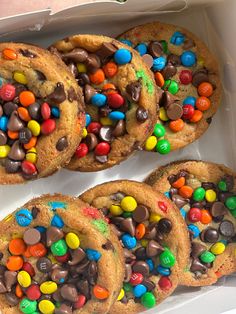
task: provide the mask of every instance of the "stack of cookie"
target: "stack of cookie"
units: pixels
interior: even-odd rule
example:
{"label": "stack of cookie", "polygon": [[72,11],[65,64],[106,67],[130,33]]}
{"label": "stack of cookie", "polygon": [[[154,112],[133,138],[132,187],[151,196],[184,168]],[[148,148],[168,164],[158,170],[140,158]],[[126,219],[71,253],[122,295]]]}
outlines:
{"label": "stack of cookie", "polygon": [[[46,195],[32,200],[5,218],[0,224],[0,309],[3,314],[19,313],[32,314],[74,314],[139,313],[154,307],[172,294],[178,285],[201,286],[214,284],[222,276],[236,272],[236,174],[224,166],[207,162],[186,160],[175,162],[157,169],[147,177],[144,183],[125,180],[115,181],[95,186],[76,198],[60,195]],[[0,43],[0,184],[14,184],[48,176],[62,167],[71,170],[85,172],[102,170],[118,164],[139,149],[166,155],[171,151],[182,148],[200,137],[207,129],[220,103],[221,87],[217,62],[207,48],[195,35],[177,26],[156,22],[136,27],[120,35],[117,39],[95,35],[75,35],[52,44],[47,50],[27,44]]]}

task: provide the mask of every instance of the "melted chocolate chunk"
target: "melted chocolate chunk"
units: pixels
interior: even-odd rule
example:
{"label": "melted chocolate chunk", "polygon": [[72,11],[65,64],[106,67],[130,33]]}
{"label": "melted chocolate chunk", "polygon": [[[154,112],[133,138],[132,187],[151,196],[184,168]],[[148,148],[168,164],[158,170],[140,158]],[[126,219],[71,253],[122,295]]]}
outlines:
{"label": "melted chocolate chunk", "polygon": [[63,84],[59,82],[52,93],[47,96],[47,97],[49,101],[58,105],[66,100],[66,96]]}
{"label": "melted chocolate chunk", "polygon": [[31,58],[36,58],[37,56],[37,55],[28,49],[19,49],[19,51],[24,57]]}
{"label": "melted chocolate chunk", "polygon": [[78,100],[78,95],[76,93],[75,89],[71,86],[67,92],[68,94],[68,99],[71,103],[72,102],[76,100]]}
{"label": "melted chocolate chunk", "polygon": [[61,151],[65,150],[68,146],[69,145],[68,142],[67,137],[63,137],[59,139],[56,145],[56,149],[61,152]]}

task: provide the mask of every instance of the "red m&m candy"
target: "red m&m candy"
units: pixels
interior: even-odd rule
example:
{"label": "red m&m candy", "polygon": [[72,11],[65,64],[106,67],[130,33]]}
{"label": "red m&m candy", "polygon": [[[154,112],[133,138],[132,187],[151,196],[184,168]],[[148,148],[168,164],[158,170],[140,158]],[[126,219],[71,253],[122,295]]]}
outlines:
{"label": "red m&m candy", "polygon": [[108,155],[108,154],[110,151],[110,145],[108,143],[104,142],[101,142],[96,146],[95,151],[95,155],[100,156]]}
{"label": "red m&m candy", "polygon": [[192,72],[188,70],[182,70],[180,73],[179,77],[182,84],[186,85],[191,83],[192,81]]}
{"label": "red m&m candy", "polygon": [[35,284],[31,285],[26,291],[26,294],[29,300],[33,300],[31,301],[38,300],[41,296],[41,294],[39,286]]}
{"label": "red m&m candy", "polygon": [[172,286],[172,284],[169,278],[169,277],[164,276],[162,277],[161,277],[158,283],[159,287],[163,290],[169,290]]}
{"label": "red m&m candy", "polygon": [[202,214],[200,209],[198,208],[191,208],[188,213],[188,219],[192,222],[197,222],[201,220]]}
{"label": "red m&m candy", "polygon": [[124,99],[120,94],[116,93],[112,93],[107,96],[108,103],[111,108],[117,108],[121,107],[124,103]]}
{"label": "red m&m candy", "polygon": [[24,160],[21,165],[22,170],[25,174],[30,175],[37,173],[37,171],[36,166],[32,163],[26,160]]}
{"label": "red m&m candy", "polygon": [[85,143],[81,143],[77,148],[75,153],[78,158],[79,158],[83,157],[87,155],[89,150],[88,151],[88,147]]}
{"label": "red m&m candy", "polygon": [[46,120],[50,118],[51,112],[50,106],[49,106],[46,102],[42,104],[41,107],[41,114],[44,120]]}
{"label": "red m&m candy", "polygon": [[92,122],[88,125],[87,129],[88,133],[91,133],[98,134],[102,126],[100,123],[96,122]]}
{"label": "red m&m candy", "polygon": [[189,104],[183,106],[183,113],[182,118],[186,120],[190,120],[193,117],[194,113],[194,107],[191,105],[187,105]]}
{"label": "red m&m candy", "polygon": [[16,90],[14,86],[10,84],[5,84],[5,86],[4,84],[0,90],[0,96],[2,100],[7,101],[13,100],[15,96]]}
{"label": "red m&m candy", "polygon": [[41,128],[41,133],[45,135],[49,135],[50,134],[54,131],[56,127],[56,123],[54,119],[50,119],[46,120],[42,123]]}
{"label": "red m&m candy", "polygon": [[136,285],[140,284],[143,280],[143,275],[140,273],[132,273],[131,277],[129,283],[130,281],[130,284],[135,286]]}

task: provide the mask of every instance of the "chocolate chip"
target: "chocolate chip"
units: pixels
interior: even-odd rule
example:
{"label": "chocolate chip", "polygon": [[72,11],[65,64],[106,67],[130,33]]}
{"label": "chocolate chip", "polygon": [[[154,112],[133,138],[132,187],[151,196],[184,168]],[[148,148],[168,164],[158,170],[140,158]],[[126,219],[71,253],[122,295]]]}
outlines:
{"label": "chocolate chip", "polygon": [[5,167],[6,172],[9,173],[15,173],[19,172],[19,171],[21,167],[21,162],[19,161],[14,161],[7,158],[5,161],[4,165]]}
{"label": "chocolate chip", "polygon": [[154,60],[152,56],[149,54],[144,54],[142,57],[143,62],[144,62],[149,69],[151,69],[153,65]]}
{"label": "chocolate chip", "polygon": [[171,232],[172,228],[172,223],[169,219],[165,218],[161,218],[163,219],[160,219],[157,225],[157,228],[160,233],[165,234],[169,234]]}
{"label": "chocolate chip", "polygon": [[179,66],[181,65],[181,61],[179,56],[174,54],[169,54],[171,55],[168,55],[167,59],[168,63],[170,63],[175,66]]}
{"label": "chocolate chip", "polygon": [[32,119],[36,120],[40,120],[41,118],[41,107],[39,103],[36,102],[32,104],[28,107],[28,111]]}
{"label": "chocolate chip", "polygon": [[18,105],[16,103],[12,102],[6,102],[3,106],[3,108],[5,115],[9,116],[15,111],[18,109]]}
{"label": "chocolate chip", "polygon": [[126,86],[126,91],[129,96],[130,96],[130,100],[136,103],[139,101],[141,92],[142,85],[140,81],[134,81],[136,82],[132,82]]}
{"label": "chocolate chip", "polygon": [[206,119],[206,122],[209,124],[211,124],[212,120],[212,117],[210,117]]}
{"label": "chocolate chip", "polygon": [[87,84],[90,84],[90,80],[88,75],[85,73],[79,73],[76,80],[79,86],[83,87]]}
{"label": "chocolate chip", "polygon": [[87,70],[90,73],[94,73],[100,68],[101,64],[99,57],[95,54],[89,54],[89,55],[85,62]]}
{"label": "chocolate chip", "polygon": [[233,189],[234,185],[234,177],[231,175],[226,175],[221,179],[226,183],[226,187],[227,191],[231,191]]}
{"label": "chocolate chip", "polygon": [[57,268],[56,268],[52,270],[51,275],[51,279],[58,284],[61,284],[65,282],[68,276],[68,271],[67,269],[59,268],[61,267]]}
{"label": "chocolate chip", "polygon": [[85,139],[85,143],[87,144],[89,151],[93,151],[96,146],[97,146],[98,142],[97,136],[96,135],[92,133],[88,133]]}
{"label": "chocolate chip", "polygon": [[125,262],[129,264],[136,260],[136,256],[129,250],[125,248],[123,249],[125,260]]}
{"label": "chocolate chip", "polygon": [[9,158],[16,161],[20,161],[24,159],[25,157],[25,152],[20,143],[19,144],[19,140],[15,141],[11,148],[10,153],[8,155]]}
{"label": "chocolate chip", "polygon": [[169,119],[174,120],[180,119],[183,113],[183,108],[180,104],[176,103],[172,103],[174,104],[169,105],[166,111],[167,115]]}
{"label": "chocolate chip", "polygon": [[0,279],[0,294],[8,292],[7,291],[6,287],[2,279]]}
{"label": "chocolate chip", "polygon": [[78,100],[78,96],[75,90],[71,85],[68,91],[67,90],[68,96],[68,100],[71,102]]}
{"label": "chocolate chip", "polygon": [[38,56],[36,54],[31,51],[27,49],[19,49],[19,51],[24,57],[31,58],[35,58]]}
{"label": "chocolate chip", "polygon": [[108,159],[107,155],[100,156],[96,155],[95,158],[95,160],[101,163],[102,164],[107,162],[108,160]]}
{"label": "chocolate chip", "polygon": [[2,117],[3,113],[3,109],[1,103],[0,105],[0,117]]}
{"label": "chocolate chip", "polygon": [[157,225],[155,222],[150,224],[146,227],[144,238],[149,239],[154,239],[156,236],[157,232],[156,225]]}
{"label": "chocolate chip", "polygon": [[39,81],[46,81],[47,79],[47,78],[44,73],[38,70],[35,70],[37,77]]}
{"label": "chocolate chip", "polygon": [[111,142],[113,139],[113,134],[112,134],[113,132],[112,127],[108,126],[102,126],[99,131],[99,136],[102,141]]}
{"label": "chocolate chip", "polygon": [[54,313],[57,314],[72,314],[73,312],[72,313],[72,308],[69,306],[65,304],[61,304],[59,308],[56,308]]}
{"label": "chocolate chip", "polygon": [[68,261],[68,264],[72,266],[75,265],[79,264],[86,256],[86,255],[83,249],[82,248],[78,248],[78,249],[72,251],[71,254],[71,260]]}
{"label": "chocolate chip", "polygon": [[63,54],[62,57],[63,60],[68,60],[72,61],[76,63],[81,63],[85,62],[88,57],[88,54],[86,50],[80,48],[76,48],[71,51]]}
{"label": "chocolate chip", "polygon": [[193,258],[192,261],[190,269],[190,271],[194,273],[197,272],[203,273],[203,274],[207,272],[207,267],[200,262],[199,259],[195,258]]}
{"label": "chocolate chip", "polygon": [[33,219],[36,219],[40,211],[41,210],[37,207],[35,205],[32,209],[32,215]]}
{"label": "chocolate chip", "polygon": [[108,239],[106,243],[102,245],[102,248],[105,250],[110,250],[114,252],[115,250],[113,245],[111,241],[109,240]]}
{"label": "chocolate chip", "polygon": [[12,292],[8,292],[10,293],[6,293],[5,296],[7,302],[10,306],[14,306],[13,307],[18,305],[20,301],[20,299]]}
{"label": "chocolate chip", "polygon": [[83,259],[76,267],[76,272],[79,274],[81,274],[87,271],[89,264],[90,263],[89,260],[85,259]]}
{"label": "chocolate chip", "polygon": [[87,275],[88,281],[91,285],[95,285],[97,281],[98,276],[98,272],[97,263],[95,261],[91,261],[89,265]]}
{"label": "chocolate chip", "polygon": [[194,47],[195,45],[195,43],[192,38],[186,38],[183,44],[183,49],[185,50],[189,50],[189,49]]}
{"label": "chocolate chip", "polygon": [[139,261],[135,262],[132,266],[133,273],[134,272],[140,273],[145,277],[149,276],[149,267],[147,263],[143,261]]}
{"label": "chocolate chip", "polygon": [[23,236],[24,242],[28,245],[34,245],[40,242],[41,237],[41,233],[36,229],[35,228],[31,228],[25,231]]}
{"label": "chocolate chip", "polygon": [[75,78],[77,77],[79,73],[77,68],[75,64],[73,63],[69,63],[67,66],[68,68]]}
{"label": "chocolate chip", "polygon": [[108,43],[104,42],[101,46],[96,52],[96,54],[100,59],[102,63],[106,62],[109,57],[113,56],[113,55],[117,50],[117,49],[112,43]]}
{"label": "chocolate chip", "polygon": [[144,107],[140,106],[139,106],[136,111],[136,117],[137,121],[141,123],[145,122],[148,118],[148,112]]}
{"label": "chocolate chip", "polygon": [[235,232],[235,230],[234,226],[232,222],[228,220],[223,220],[225,221],[222,221],[219,227],[219,230],[220,234],[226,237],[230,237],[234,236]]}
{"label": "chocolate chip", "polygon": [[84,89],[84,93],[85,101],[87,104],[90,103],[91,97],[97,93],[95,89],[91,86],[87,84],[86,84]]}
{"label": "chocolate chip", "polygon": [[61,296],[66,300],[72,302],[76,302],[78,297],[78,295],[77,290],[75,286],[71,284],[66,284],[61,287]]}
{"label": "chocolate chip", "polygon": [[24,126],[23,122],[21,120],[18,115],[17,111],[13,111],[10,117],[9,121],[7,125],[8,130],[15,132],[16,132],[22,129]]}
{"label": "chocolate chip", "polygon": [[201,254],[207,250],[206,246],[203,245],[203,244],[196,242],[192,242],[191,255],[191,256],[195,257],[199,257]]}
{"label": "chocolate chip", "polygon": [[146,249],[143,247],[141,247],[137,249],[136,250],[134,253],[138,261],[139,260],[145,260],[147,258]]}
{"label": "chocolate chip", "polygon": [[192,86],[193,84],[196,88],[197,87],[203,82],[209,82],[208,74],[206,69],[204,68],[200,69],[199,69],[194,72],[192,78]]}
{"label": "chocolate chip", "polygon": [[152,257],[156,256],[160,254],[164,251],[163,247],[157,242],[153,240],[150,240],[147,245],[146,249],[146,253],[148,257]]}
{"label": "chocolate chip", "polygon": [[156,57],[160,57],[162,55],[163,51],[162,44],[160,42],[156,41],[151,41],[148,46],[148,50],[151,55],[156,58]]}
{"label": "chocolate chip", "polygon": [[64,234],[62,230],[56,227],[51,226],[47,228],[46,235],[46,242],[48,247],[49,247],[55,242],[56,242],[64,237]]}
{"label": "chocolate chip", "polygon": [[132,274],[132,268],[130,264],[125,264],[125,273],[124,282],[129,282]]}
{"label": "chocolate chip", "polygon": [[4,132],[0,130],[0,146],[5,145],[7,142],[7,136]]}
{"label": "chocolate chip", "polygon": [[107,117],[112,110],[111,109],[109,106],[105,105],[105,106],[99,108],[99,115],[102,117]]}
{"label": "chocolate chip", "polygon": [[175,102],[179,101],[178,100],[178,98],[174,95],[173,95],[167,91],[164,91],[162,94],[161,98],[159,103],[161,107],[165,107],[166,109],[170,107],[169,106]]}
{"label": "chocolate chip", "polygon": [[215,243],[217,242],[219,238],[219,234],[217,230],[213,228],[208,228],[201,232],[201,239],[203,239],[205,243],[206,242],[211,243]]}
{"label": "chocolate chip", "polygon": [[126,128],[124,120],[119,120],[116,125],[114,129],[113,130],[112,135],[116,137],[123,136],[126,132]]}
{"label": "chocolate chip", "polygon": [[227,210],[225,206],[222,202],[217,201],[213,203],[212,204],[212,205],[210,209],[210,212],[213,217],[216,217],[224,215],[227,213]]}
{"label": "chocolate chip", "polygon": [[149,219],[149,211],[147,207],[143,205],[138,205],[133,213],[133,216],[132,216],[134,220],[138,223],[140,223],[144,221]]}
{"label": "chocolate chip", "polygon": [[234,196],[233,195],[233,193],[229,192],[218,192],[218,199],[222,202],[224,203],[228,197]]}
{"label": "chocolate chip", "polygon": [[169,191],[171,198],[173,197],[171,196],[178,194],[178,189],[171,187]]}
{"label": "chocolate chip", "polygon": [[16,284],[17,280],[17,274],[18,276],[17,272],[13,271],[5,271],[4,276],[4,280],[7,291],[10,292],[13,285]]}
{"label": "chocolate chip", "polygon": [[57,143],[56,145],[56,149],[61,152],[61,151],[65,150],[68,146],[68,141],[66,136],[65,136],[61,138],[60,138]]}
{"label": "chocolate chip", "polygon": [[162,71],[163,72],[161,72],[165,80],[167,80],[174,76],[177,72],[177,70],[175,66],[170,62],[169,62]]}
{"label": "chocolate chip", "polygon": [[144,278],[142,282],[142,283],[147,289],[147,291],[151,291],[155,289],[156,288],[156,284],[149,279],[145,278]]}
{"label": "chocolate chip", "polygon": [[57,104],[57,105],[65,101],[66,100],[66,96],[63,84],[60,82],[58,82],[53,92],[47,96],[48,100],[53,103]]}
{"label": "chocolate chip", "polygon": [[135,234],[135,225],[132,219],[132,218],[129,217],[129,218],[124,219],[120,224],[120,229],[125,232],[127,232],[133,237]]}
{"label": "chocolate chip", "polygon": [[178,208],[181,208],[187,204],[188,204],[188,200],[183,198],[182,196],[178,195],[173,195],[172,197],[172,201],[175,203]]}
{"label": "chocolate chip", "polygon": [[202,182],[201,185],[205,190],[211,189],[215,189],[216,187],[214,183],[212,182]]}
{"label": "chocolate chip", "polygon": [[21,144],[25,144],[29,143],[29,142],[32,137],[32,132],[27,128],[26,127],[22,128],[19,132],[19,141]]}

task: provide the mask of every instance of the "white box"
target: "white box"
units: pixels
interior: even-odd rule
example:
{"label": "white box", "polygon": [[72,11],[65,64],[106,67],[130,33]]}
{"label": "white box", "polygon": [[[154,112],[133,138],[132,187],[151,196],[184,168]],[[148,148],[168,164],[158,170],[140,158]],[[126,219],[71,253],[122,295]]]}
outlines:
{"label": "white box", "polygon": [[[224,93],[222,104],[207,132],[197,141],[183,149],[172,153],[167,156],[161,156],[156,153],[138,152],[120,165],[104,171],[95,173],[79,173],[63,170],[50,177],[18,186],[0,186],[0,192],[1,208],[0,219],[31,198],[46,193],[60,192],[65,194],[78,195],[88,188],[102,182],[123,178],[141,180],[155,167],[179,159],[194,158],[223,163],[236,170],[236,147],[235,143],[236,133],[235,121],[236,117],[236,43],[235,39],[236,17],[236,0],[230,0],[188,0],[164,0],[129,0],[125,3],[119,3],[114,0],[110,1],[96,0],[98,1],[81,1],[80,5],[52,14],[51,9],[0,19],[0,41],[20,41],[37,44],[46,47],[55,41],[71,34],[82,33],[94,33],[115,36],[135,25],[157,20],[182,26],[199,35],[217,56],[220,62]],[[200,288],[190,288],[180,287],[174,294],[156,308],[144,313],[193,314],[218,314],[226,312],[230,314],[236,313],[236,300],[235,296],[236,276],[221,279],[215,286]]]}

